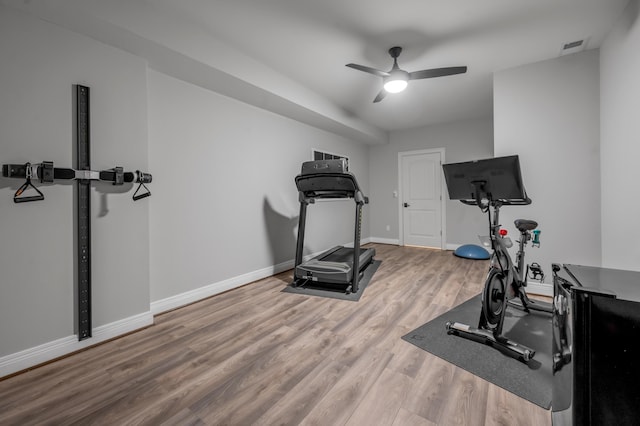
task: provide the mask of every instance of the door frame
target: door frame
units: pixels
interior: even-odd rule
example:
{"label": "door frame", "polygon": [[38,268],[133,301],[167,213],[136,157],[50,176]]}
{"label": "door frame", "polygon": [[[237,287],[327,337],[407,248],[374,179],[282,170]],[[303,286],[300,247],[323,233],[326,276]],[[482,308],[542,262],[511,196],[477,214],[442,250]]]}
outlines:
{"label": "door frame", "polygon": [[[403,158],[417,155],[439,153],[442,165],[445,161],[445,147],[442,148],[437,148],[398,152],[398,202],[399,224],[399,245],[404,247],[404,231],[403,208],[402,167],[402,162]],[[446,199],[444,195],[446,193],[446,183],[444,178],[444,174],[440,167],[441,179],[441,233],[442,231],[441,249],[445,250],[447,245],[446,234]]]}

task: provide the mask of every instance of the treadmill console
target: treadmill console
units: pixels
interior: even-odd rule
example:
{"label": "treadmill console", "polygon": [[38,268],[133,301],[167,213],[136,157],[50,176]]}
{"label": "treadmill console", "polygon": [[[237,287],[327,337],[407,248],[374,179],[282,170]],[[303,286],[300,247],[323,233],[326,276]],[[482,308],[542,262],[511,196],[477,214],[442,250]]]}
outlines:
{"label": "treadmill console", "polygon": [[335,198],[353,198],[359,203],[363,203],[364,199],[354,175],[346,170],[348,165],[344,159],[334,159],[330,160],[320,160],[304,162],[302,166],[302,171],[295,179],[297,188],[304,198],[308,200]]}
{"label": "treadmill console", "polygon": [[346,159],[342,158],[343,159],[322,160],[308,161],[303,163],[301,173],[303,175],[325,173],[348,173],[348,168],[347,164]]}

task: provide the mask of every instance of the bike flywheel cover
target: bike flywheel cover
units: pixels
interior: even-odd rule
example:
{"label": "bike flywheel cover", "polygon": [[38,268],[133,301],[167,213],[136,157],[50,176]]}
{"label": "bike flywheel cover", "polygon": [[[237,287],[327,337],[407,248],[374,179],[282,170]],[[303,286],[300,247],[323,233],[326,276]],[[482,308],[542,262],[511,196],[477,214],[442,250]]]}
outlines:
{"label": "bike flywheel cover", "polygon": [[500,273],[493,273],[488,279],[483,290],[482,299],[482,309],[488,324],[495,327],[500,321],[501,315],[505,305],[505,300],[506,295],[504,282],[506,278]]}

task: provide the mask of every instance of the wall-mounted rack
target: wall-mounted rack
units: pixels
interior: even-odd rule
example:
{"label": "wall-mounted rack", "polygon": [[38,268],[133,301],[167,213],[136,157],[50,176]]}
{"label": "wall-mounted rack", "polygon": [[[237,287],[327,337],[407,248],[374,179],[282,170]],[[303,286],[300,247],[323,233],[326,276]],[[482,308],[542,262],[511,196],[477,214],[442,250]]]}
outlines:
{"label": "wall-mounted rack", "polygon": [[[152,195],[145,184],[152,182],[152,175],[144,172],[125,172],[121,166],[109,170],[93,171],[90,166],[89,87],[76,84],[76,113],[77,169],[54,167],[53,162],[47,161],[35,164],[3,164],[2,169],[3,176],[9,178],[25,178],[25,183],[14,193],[14,202],[20,203],[44,200],[44,194],[32,183],[32,179],[37,179],[42,183],[51,183],[57,180],[75,180],[77,184],[77,277],[77,332],[79,341],[92,336],[91,319],[91,234],[90,197],[91,181],[107,181],[117,185],[122,185],[126,182],[139,183],[132,200],[136,201]],[[30,190],[36,191],[36,195],[25,195]]]}

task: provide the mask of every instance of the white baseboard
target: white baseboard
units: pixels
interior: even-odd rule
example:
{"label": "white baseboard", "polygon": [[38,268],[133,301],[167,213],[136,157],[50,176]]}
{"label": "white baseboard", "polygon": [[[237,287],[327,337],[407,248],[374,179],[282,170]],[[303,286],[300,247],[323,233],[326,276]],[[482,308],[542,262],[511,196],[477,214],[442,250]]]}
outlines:
{"label": "white baseboard", "polygon": [[[553,297],[553,285],[548,283],[541,283],[537,281],[527,281],[526,292],[529,294]],[[454,251],[462,245],[460,244],[447,244],[446,247],[447,250],[452,250]]]}
{"label": "white baseboard", "polygon": [[397,239],[392,239],[376,237],[370,237],[370,242],[375,243],[385,244],[394,245],[399,245],[399,240]]}
{"label": "white baseboard", "polygon": [[[151,303],[151,312],[155,315],[190,304],[215,295],[250,283],[285,271],[293,268],[295,262],[293,259],[273,266],[268,267],[231,278],[160,300]],[[302,261],[306,261],[324,252],[324,250],[318,252],[305,255]],[[361,245],[371,242],[372,238],[365,238],[361,240]],[[353,247],[353,242],[343,244],[346,247]]]}
{"label": "white baseboard", "polygon": [[553,297],[553,285],[549,283],[542,283],[535,281],[527,281],[526,292],[529,294]]}
{"label": "white baseboard", "polygon": [[62,338],[31,348],[12,354],[0,358],[0,377],[2,377],[24,370],[105,341],[148,326],[153,324],[153,316],[150,311],[94,328],[92,333],[92,337],[81,341],[74,335]]}
{"label": "white baseboard", "polygon": [[[0,378],[30,368],[57,358],[153,324],[153,316],[163,312],[183,306],[214,295],[287,270],[294,267],[294,259],[282,263],[245,274],[151,303],[149,312],[124,319],[102,326],[94,328],[91,338],[79,341],[75,335],[62,338],[0,358]],[[308,259],[320,253],[306,255],[304,259]]]}
{"label": "white baseboard", "polygon": [[[372,239],[368,237],[366,238],[362,238],[360,244],[360,245],[364,245],[369,243],[373,241],[370,240]],[[354,242],[352,241],[350,241],[343,244],[341,245],[344,247],[353,248],[354,246]],[[310,256],[311,257],[315,256],[315,254]],[[322,252],[318,252],[319,255]]]}
{"label": "white baseboard", "polygon": [[[189,291],[157,301],[151,303],[151,312],[155,315],[190,304],[215,295],[241,286],[282,272],[293,268],[294,264],[294,260],[290,260],[285,262],[241,275]],[[304,256],[311,258],[312,255]]]}
{"label": "white baseboard", "polygon": [[[385,244],[396,245],[400,245],[400,243],[399,239],[394,239],[375,237],[371,237],[369,242],[376,243]],[[446,246],[445,250],[454,250],[461,246],[460,244],[446,244]]]}

